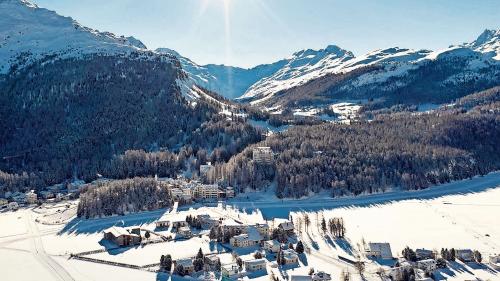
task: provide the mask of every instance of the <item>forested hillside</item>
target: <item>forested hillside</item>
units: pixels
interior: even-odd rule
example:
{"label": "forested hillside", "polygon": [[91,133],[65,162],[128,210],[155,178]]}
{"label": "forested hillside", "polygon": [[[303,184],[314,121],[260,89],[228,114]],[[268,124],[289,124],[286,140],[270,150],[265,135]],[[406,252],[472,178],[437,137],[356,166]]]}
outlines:
{"label": "forested hillside", "polygon": [[489,103],[469,111],[459,110],[438,111],[430,114],[415,114],[401,113],[389,115],[379,115],[372,122],[362,121],[351,125],[329,124],[310,126],[297,126],[283,133],[273,135],[257,145],[262,146],[270,146],[276,154],[274,166],[263,166],[252,161],[252,148],[250,147],[213,171],[210,179],[223,181],[242,190],[248,187],[257,189],[268,185],[272,182],[276,182],[276,194],[280,197],[298,197],[323,190],[329,190],[332,196],[386,191],[391,188],[400,188],[408,190],[425,188],[431,185],[447,182],[489,172],[500,168],[500,152],[497,147],[500,136],[500,116],[493,110],[480,110],[485,107],[493,108],[498,107],[498,103]]}
{"label": "forested hillside", "polygon": [[[0,120],[0,171],[0,191],[37,189],[73,178],[92,180],[100,174],[114,178],[154,175],[172,176],[183,167],[185,158],[197,153],[198,149],[216,150],[213,161],[225,161],[249,144],[261,140],[261,132],[235,117],[230,121],[219,115],[220,108],[215,104],[200,99],[194,105],[185,99],[178,84],[184,77],[177,60],[165,55],[159,56],[151,53],[149,57],[91,55],[80,59],[45,60],[11,73],[0,80]],[[145,163],[144,167],[135,166],[130,169],[130,154],[122,156],[128,150],[141,150],[153,152],[150,156],[140,152],[141,157],[134,160]],[[159,151],[179,151],[185,144],[189,146],[179,160],[178,156]]]}

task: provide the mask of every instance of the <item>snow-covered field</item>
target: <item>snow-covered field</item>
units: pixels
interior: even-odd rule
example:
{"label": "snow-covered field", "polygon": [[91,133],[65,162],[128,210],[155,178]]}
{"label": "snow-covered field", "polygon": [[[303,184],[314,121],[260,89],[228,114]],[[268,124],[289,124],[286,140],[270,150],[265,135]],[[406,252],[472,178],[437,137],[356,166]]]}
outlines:
{"label": "snow-covered field", "polygon": [[[356,260],[362,240],[369,242],[389,242],[396,257],[404,247],[436,249],[447,247],[476,249],[482,252],[485,259],[491,254],[500,252],[500,225],[497,220],[500,209],[500,173],[493,173],[489,175],[416,192],[399,192],[350,198],[329,199],[321,195],[310,199],[279,201],[271,197],[254,202],[249,202],[240,197],[231,203],[247,210],[243,212],[235,208],[224,206],[193,208],[183,208],[174,214],[179,217],[204,213],[236,219],[249,224],[273,218],[272,213],[276,212],[282,217],[280,210],[292,215],[295,220],[307,213],[312,222],[306,231],[304,225],[298,232],[298,239],[302,240],[308,250],[306,256],[301,259],[300,266],[286,270],[286,275],[305,274],[312,268],[333,274],[333,280],[337,280],[342,269],[351,272],[352,280],[360,280],[353,266],[339,260],[338,255]],[[168,276],[152,272],[92,263],[68,258],[70,253],[101,249],[102,230],[114,225],[135,226],[153,230],[155,221],[170,210],[163,210],[91,220],[81,220],[71,217],[66,224],[47,225],[34,221],[42,217],[60,220],[66,217],[71,208],[60,206],[56,208],[25,209],[0,214],[0,263],[2,267],[2,280],[104,280],[168,280]],[[193,256],[201,246],[205,253],[223,250],[208,242],[206,235],[185,241],[173,241],[95,254],[90,257],[117,262],[141,265],[156,263],[161,254],[170,254],[175,258]],[[485,267],[457,263],[457,266],[441,274],[441,278],[452,277],[448,280],[478,279],[483,280],[500,280],[500,273]],[[339,240],[323,233],[317,225],[322,218],[343,217],[347,230],[346,240]],[[380,266],[372,262],[367,265],[365,280],[381,280],[375,273]],[[223,262],[232,262],[231,254],[224,254]],[[258,198],[250,195],[249,200]]]}
{"label": "snow-covered field", "polygon": [[[312,221],[308,231],[302,230],[302,236],[306,245],[314,250],[311,259],[316,267],[329,265],[316,258],[324,257],[349,256],[355,258],[362,253],[363,242],[390,242],[394,257],[398,257],[406,246],[413,248],[424,248],[438,251],[442,248],[469,249],[478,249],[486,262],[491,255],[500,253],[500,225],[499,221],[500,207],[500,187],[480,192],[446,196],[429,200],[407,200],[384,204],[378,204],[365,207],[347,207],[335,209],[309,212],[292,212],[292,217],[303,217],[306,213]],[[488,267],[475,264],[470,265],[460,263],[460,268],[452,269],[447,275],[452,280],[473,280],[478,277],[482,280],[500,280],[500,272],[493,271]],[[342,244],[331,237],[325,236],[318,226],[323,217],[327,220],[334,217],[340,217],[344,219],[347,231],[346,244]],[[372,263],[368,268],[367,272],[375,276],[378,265]]]}

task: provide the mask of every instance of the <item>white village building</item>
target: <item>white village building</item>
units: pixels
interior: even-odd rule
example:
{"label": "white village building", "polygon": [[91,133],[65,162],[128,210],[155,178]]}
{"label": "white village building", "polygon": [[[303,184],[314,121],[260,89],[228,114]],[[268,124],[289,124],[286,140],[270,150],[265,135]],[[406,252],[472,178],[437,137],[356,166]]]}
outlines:
{"label": "white village building", "polygon": [[463,262],[473,262],[474,260],[474,254],[472,250],[468,249],[460,249],[456,250],[456,258]]}
{"label": "white village building", "polygon": [[246,271],[254,271],[265,270],[266,268],[266,263],[267,265],[266,259],[262,258],[260,259],[258,259],[248,260],[244,262],[245,267]]}
{"label": "white village building", "polygon": [[294,229],[293,222],[289,221],[290,220],[286,220],[282,222],[281,221],[278,225],[278,228],[284,231],[289,235],[292,235],[294,231]]}
{"label": "white village building", "polygon": [[292,249],[287,249],[282,251],[283,255],[283,260],[284,264],[288,265],[289,264],[297,264],[298,262],[298,254]]}
{"label": "white village building", "polygon": [[239,267],[238,264],[234,263],[232,263],[230,264],[222,265],[221,268],[221,273],[223,277],[232,277],[238,275],[239,271]]}
{"label": "white village building", "polygon": [[38,199],[38,197],[36,193],[35,194],[34,190],[32,190],[30,191],[25,194],[26,196],[26,203],[30,204],[34,204],[37,203]]}
{"label": "white village building", "polygon": [[103,238],[106,240],[112,241],[114,243],[119,246],[127,246],[139,244],[141,241],[141,236],[126,229],[122,227],[114,226],[111,227],[103,231]]}
{"label": "white village building", "polygon": [[417,260],[416,267],[428,273],[430,273],[436,270],[437,269],[437,265],[436,260],[432,259],[427,259],[418,261]]}
{"label": "white village building", "polygon": [[269,147],[255,147],[252,152],[253,160],[254,162],[258,163],[269,164],[273,162],[274,158],[272,149]]}
{"label": "white village building", "polygon": [[198,198],[207,199],[215,199],[215,200],[219,198],[219,186],[215,184],[209,185],[201,184],[199,184],[195,186],[194,191],[194,197]]}
{"label": "white village building", "polygon": [[244,247],[249,247],[253,246],[258,245],[263,241],[262,237],[259,232],[255,228],[251,227],[249,227],[247,231],[247,233],[243,233],[239,235],[234,236],[230,238],[230,242],[231,246],[243,248]]}
{"label": "white village building", "polygon": [[264,242],[264,249],[272,253],[278,253],[281,248],[281,243],[276,240],[269,240]]}

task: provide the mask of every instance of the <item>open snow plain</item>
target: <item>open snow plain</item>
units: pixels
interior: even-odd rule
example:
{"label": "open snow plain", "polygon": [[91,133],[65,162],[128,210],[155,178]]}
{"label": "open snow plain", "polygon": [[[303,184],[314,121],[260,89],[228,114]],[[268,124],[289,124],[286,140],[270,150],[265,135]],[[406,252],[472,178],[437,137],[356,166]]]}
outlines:
{"label": "open snow plain", "polygon": [[[234,208],[222,207],[182,208],[179,212],[186,214],[203,212],[208,213],[213,212],[249,223],[292,215],[294,220],[307,214],[312,221],[309,227],[302,226],[298,231],[297,238],[303,241],[307,249],[305,258],[301,259],[300,266],[280,273],[282,278],[294,274],[306,274],[311,267],[331,273],[333,280],[338,280],[341,270],[349,271],[353,280],[361,280],[353,266],[340,260],[339,256],[355,259],[359,256],[363,259],[360,245],[364,242],[390,242],[394,256],[398,256],[405,246],[433,249],[448,248],[469,248],[481,251],[485,262],[490,254],[500,253],[500,173],[493,173],[486,176],[452,183],[416,192],[394,192],[351,198],[328,199],[320,196],[302,200],[277,200],[268,197],[252,202],[237,198],[231,204],[246,211],[241,213]],[[133,226],[154,230],[154,224],[168,209],[90,220],[80,220],[68,214],[75,211],[73,203],[0,213],[0,262],[2,269],[2,280],[12,281],[23,280],[108,280],[168,280],[172,277],[152,271],[154,267],[147,269],[132,269],[71,259],[70,254],[106,248],[106,244],[102,242],[102,230],[114,225]],[[201,247],[206,253],[224,250],[210,244],[207,237],[203,236],[184,241],[173,241],[130,248],[122,251],[108,251],[91,255],[104,260],[141,265],[157,263],[160,255],[169,253],[178,257],[193,255]],[[486,265],[457,263],[445,270],[439,271],[437,277],[443,280],[500,280],[500,273]],[[336,239],[322,232],[318,223],[324,216],[327,220],[335,216],[344,218],[347,231],[346,239]],[[376,273],[380,265],[368,260],[364,276],[365,280],[382,280]],[[269,278],[260,276],[259,281]]]}

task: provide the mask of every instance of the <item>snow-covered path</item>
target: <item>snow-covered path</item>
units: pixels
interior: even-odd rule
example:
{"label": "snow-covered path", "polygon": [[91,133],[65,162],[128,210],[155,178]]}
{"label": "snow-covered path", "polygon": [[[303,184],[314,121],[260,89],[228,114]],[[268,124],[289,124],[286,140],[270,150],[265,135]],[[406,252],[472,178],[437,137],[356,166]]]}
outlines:
{"label": "snow-covered path", "polygon": [[30,239],[32,244],[31,247],[31,252],[40,263],[54,276],[53,280],[70,281],[74,281],[70,274],[58,263],[50,256],[46,253],[41,238],[39,231],[34,219],[30,213],[25,213],[25,219],[29,232],[31,235]]}

